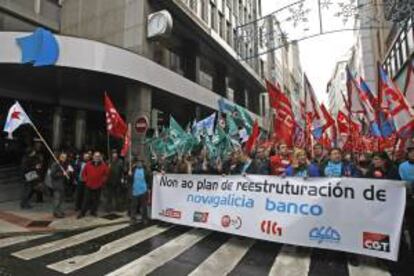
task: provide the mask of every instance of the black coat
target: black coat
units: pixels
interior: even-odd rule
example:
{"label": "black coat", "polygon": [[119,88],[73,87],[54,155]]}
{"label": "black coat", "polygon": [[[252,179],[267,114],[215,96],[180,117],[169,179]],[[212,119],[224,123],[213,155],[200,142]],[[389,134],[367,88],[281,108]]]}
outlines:
{"label": "black coat", "polygon": [[390,165],[385,169],[376,169],[373,167],[370,168],[367,173],[366,178],[381,179],[396,180],[400,180],[400,178],[398,170],[394,165]]}

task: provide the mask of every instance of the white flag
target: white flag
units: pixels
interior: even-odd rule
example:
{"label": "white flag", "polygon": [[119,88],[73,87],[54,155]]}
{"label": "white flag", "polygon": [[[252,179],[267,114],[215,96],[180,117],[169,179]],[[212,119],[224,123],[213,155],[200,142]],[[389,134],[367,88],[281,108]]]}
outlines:
{"label": "white flag", "polygon": [[8,113],[7,119],[3,130],[9,134],[10,137],[14,131],[19,127],[24,124],[30,124],[32,123],[30,119],[19,103],[16,100],[16,102],[10,109]]}

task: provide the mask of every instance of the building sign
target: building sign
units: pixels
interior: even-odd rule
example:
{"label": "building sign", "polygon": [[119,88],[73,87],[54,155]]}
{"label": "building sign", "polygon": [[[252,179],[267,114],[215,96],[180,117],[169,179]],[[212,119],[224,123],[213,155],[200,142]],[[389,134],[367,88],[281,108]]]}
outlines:
{"label": "building sign", "polygon": [[21,51],[22,56],[21,61],[23,63],[31,63],[34,67],[41,66],[54,65],[57,61],[59,57],[59,46],[57,41],[53,34],[49,31],[45,29],[41,28],[37,28],[34,33],[28,36],[22,37],[16,39]]}
{"label": "building sign", "polygon": [[138,117],[135,123],[135,129],[138,134],[145,134],[149,126],[149,121],[147,117],[145,116],[140,116],[142,117]]}
{"label": "building sign", "polygon": [[199,227],[258,239],[302,246],[320,248],[354,253],[392,260],[397,260],[405,205],[406,189],[402,181],[344,178],[283,178],[259,175],[235,176],[169,174],[163,175],[154,175],[152,199],[152,218],[160,220],[195,227]]}

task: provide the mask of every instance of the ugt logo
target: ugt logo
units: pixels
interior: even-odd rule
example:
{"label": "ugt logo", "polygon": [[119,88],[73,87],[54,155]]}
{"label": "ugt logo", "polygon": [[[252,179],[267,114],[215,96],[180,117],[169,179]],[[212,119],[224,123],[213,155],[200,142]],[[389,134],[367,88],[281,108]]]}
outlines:
{"label": "ugt logo", "polygon": [[264,233],[271,235],[282,236],[282,228],[277,222],[269,220],[263,220],[261,223],[261,231]]}

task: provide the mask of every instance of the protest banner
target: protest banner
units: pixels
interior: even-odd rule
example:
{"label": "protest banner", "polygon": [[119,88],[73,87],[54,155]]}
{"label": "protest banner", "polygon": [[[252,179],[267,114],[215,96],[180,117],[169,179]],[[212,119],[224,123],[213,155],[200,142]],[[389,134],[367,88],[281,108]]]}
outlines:
{"label": "protest banner", "polygon": [[397,261],[406,196],[406,189],[402,181],[344,178],[283,178],[263,175],[229,176],[171,174],[153,176],[152,218],[172,223],[203,228],[264,240],[295,245],[328,249],[367,255]]}

